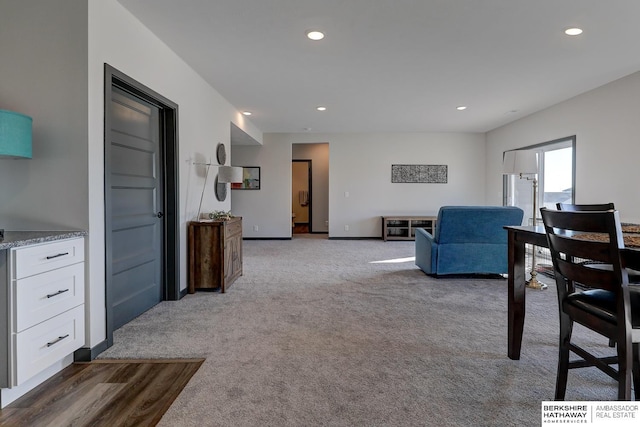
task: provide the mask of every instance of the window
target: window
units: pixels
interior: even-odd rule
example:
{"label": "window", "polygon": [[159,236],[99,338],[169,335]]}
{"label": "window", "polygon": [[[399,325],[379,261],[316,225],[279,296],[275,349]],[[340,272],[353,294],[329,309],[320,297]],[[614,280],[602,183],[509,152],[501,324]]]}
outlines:
{"label": "window", "polygon": [[[555,209],[556,203],[574,203],[575,197],[575,152],[576,138],[574,136],[521,148],[518,150],[532,150],[537,153],[538,165],[538,195],[537,206]],[[517,175],[505,175],[503,187],[504,200],[502,204],[510,206],[518,206],[525,211],[524,224],[533,224],[532,216],[533,212],[533,175],[529,176],[525,175],[521,178]],[[538,212],[536,212],[537,224],[540,220]]]}

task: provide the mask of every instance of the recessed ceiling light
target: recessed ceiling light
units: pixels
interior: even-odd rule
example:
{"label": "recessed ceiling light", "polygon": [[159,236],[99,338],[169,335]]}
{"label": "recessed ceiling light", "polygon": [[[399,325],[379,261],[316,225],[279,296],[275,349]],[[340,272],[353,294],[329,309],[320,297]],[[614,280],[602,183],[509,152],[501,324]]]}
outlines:
{"label": "recessed ceiling light", "polygon": [[325,36],[326,35],[322,32],[317,30],[309,30],[311,31],[307,31],[306,36],[310,39],[315,41],[323,39]]}
{"label": "recessed ceiling light", "polygon": [[242,114],[246,116],[250,116],[253,114],[249,111],[243,111]]}
{"label": "recessed ceiling light", "polygon": [[320,106],[316,107],[316,110],[319,111],[326,111],[327,109],[327,107],[323,106]]}
{"label": "recessed ceiling light", "polygon": [[574,36],[579,35],[583,33],[583,30],[579,28],[575,27],[573,27],[565,30],[565,34],[567,35]]}
{"label": "recessed ceiling light", "polygon": [[467,109],[467,106],[459,106],[455,108],[459,111],[462,111]]}

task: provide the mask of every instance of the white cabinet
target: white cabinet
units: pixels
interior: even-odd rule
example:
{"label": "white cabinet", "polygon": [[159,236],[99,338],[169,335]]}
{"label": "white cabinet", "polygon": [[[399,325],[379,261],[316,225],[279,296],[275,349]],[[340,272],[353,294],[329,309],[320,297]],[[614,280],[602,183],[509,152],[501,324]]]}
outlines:
{"label": "white cabinet", "polygon": [[7,286],[6,301],[8,317],[6,336],[7,364],[6,368],[7,378],[3,387],[17,387],[61,359],[71,354],[84,345],[84,238],[73,238],[12,248],[7,251]]}

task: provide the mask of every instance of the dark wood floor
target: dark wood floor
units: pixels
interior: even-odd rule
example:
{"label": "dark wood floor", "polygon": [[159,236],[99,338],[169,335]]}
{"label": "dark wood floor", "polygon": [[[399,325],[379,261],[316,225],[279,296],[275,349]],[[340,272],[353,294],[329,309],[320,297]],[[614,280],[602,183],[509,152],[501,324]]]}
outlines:
{"label": "dark wood floor", "polygon": [[309,226],[306,222],[305,224],[295,224],[293,228],[293,234],[302,234],[309,233]]}
{"label": "dark wood floor", "polygon": [[5,426],[54,427],[71,426],[155,426],[177,396],[201,365],[205,359],[182,359],[178,360],[98,360],[87,363],[74,363],[44,383],[0,411],[0,425]]}

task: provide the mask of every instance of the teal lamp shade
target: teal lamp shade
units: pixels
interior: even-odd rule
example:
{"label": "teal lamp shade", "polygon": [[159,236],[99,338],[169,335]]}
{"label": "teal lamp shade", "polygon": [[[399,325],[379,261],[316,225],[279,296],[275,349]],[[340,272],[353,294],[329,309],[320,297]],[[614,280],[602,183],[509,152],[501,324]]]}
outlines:
{"label": "teal lamp shade", "polygon": [[4,110],[0,110],[0,157],[17,158],[32,158],[32,118],[23,114]]}

